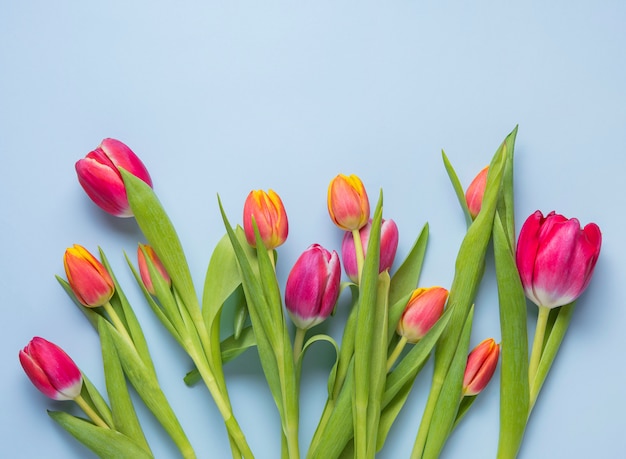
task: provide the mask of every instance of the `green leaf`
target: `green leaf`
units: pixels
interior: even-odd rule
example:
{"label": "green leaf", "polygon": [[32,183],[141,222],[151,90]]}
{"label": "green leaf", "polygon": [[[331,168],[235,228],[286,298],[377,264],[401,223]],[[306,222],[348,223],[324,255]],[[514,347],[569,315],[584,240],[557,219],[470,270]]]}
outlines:
{"label": "green leaf", "polygon": [[143,401],[161,424],[176,444],[184,457],[195,457],[193,450],[181,426],[166,397],[163,393],[156,379],[146,366],[133,346],[127,342],[109,322],[102,322],[109,330],[111,338],[117,351],[125,373],[131,383]]}
{"label": "green leaf", "polygon": [[389,304],[393,305],[401,298],[409,294],[417,287],[423,263],[427,245],[429,233],[429,225],[425,224],[415,242],[409,253],[398,269],[391,278],[391,282],[389,292]]}
{"label": "green leaf", "polygon": [[513,249],[498,211],[495,218],[493,239],[499,302],[501,334],[501,340],[500,424],[498,458],[516,458],[524,434],[529,406],[529,401],[527,313],[526,300],[515,262]]}
{"label": "green leaf", "polygon": [[110,426],[114,425],[112,414],[110,409],[107,403],[97,389],[83,372],[83,386],[81,390],[81,396],[90,407],[103,419],[106,424]]}
{"label": "green leaf", "polygon": [[332,393],[334,377],[336,373],[338,360],[339,351],[339,347],[335,340],[331,337],[327,335],[323,334],[319,334],[313,336],[307,340],[303,347],[302,351],[298,359],[297,364],[297,374],[300,375],[301,373],[301,368],[305,353],[314,343],[321,342],[327,342],[331,344],[334,348],[336,357],[333,365],[331,369],[330,375],[328,381],[328,397],[332,399]]}
{"label": "green leaf", "polygon": [[151,452],[136,414],[128,389],[121,364],[119,360],[117,351],[111,338],[105,319],[101,318],[98,327],[101,343],[104,370],[108,396],[110,402],[114,425],[116,430],[132,439],[139,445],[144,448],[147,452]]}
{"label": "green leaf", "polygon": [[532,383],[530,394],[530,411],[533,408],[544,382],[553,363],[572,318],[575,307],[576,301],[558,308],[558,315],[547,340],[540,361],[535,379]]}
{"label": "green leaf", "polygon": [[[115,289],[115,293],[110,302],[116,310],[121,311],[120,318],[123,321],[136,349],[146,366],[156,375],[156,372],[151,358],[146,340],[138,320],[120,285],[115,276],[109,262],[102,249],[99,249],[100,257],[103,264],[109,273],[114,283]],[[98,329],[101,330],[100,326]]]}
{"label": "green leaf", "polygon": [[431,422],[423,456],[424,459],[437,459],[451,431],[455,421],[461,399],[463,377],[465,370],[473,317],[473,306],[469,311],[465,325],[459,338],[459,344],[455,353],[446,379],[443,383],[441,395],[438,399]]}
{"label": "green leaf", "polygon": [[155,250],[172,280],[173,284],[180,295],[193,317],[196,311],[199,315],[199,305],[188,264],[179,238],[171,221],[151,187],[141,180],[123,169],[120,169],[127,193],[131,209],[140,228],[149,243]]}
{"label": "green leaf", "polygon": [[103,308],[88,308],[81,304],[76,297],[68,282],[64,279],[57,275],[55,277],[67,294],[78,308],[85,316],[89,321],[94,328],[97,329],[98,318],[101,314],[98,312]]}
{"label": "green leaf", "polygon": [[96,426],[87,421],[64,412],[54,411],[48,411],[49,416],[74,437],[99,456],[104,459],[112,458],[121,459],[148,459],[153,457],[152,455],[128,437],[117,431]]}
{"label": "green leaf", "polygon": [[461,183],[453,167],[444,151],[442,149],[442,157],[444,164],[444,166],[447,172],[460,205],[465,215],[466,221],[468,228],[472,223],[472,218],[468,208],[465,196],[465,192]]}
{"label": "green leaf", "polygon": [[382,214],[382,192],[381,192],[372,223],[367,252],[363,266],[363,270],[359,287],[359,297],[357,313],[354,358],[354,371],[353,418],[356,456],[362,458],[373,457],[373,452],[368,450],[368,439],[377,433],[369,431],[373,425],[372,413],[368,409],[372,394],[370,390],[372,370],[372,362],[378,362],[378,355],[382,352],[386,355],[387,346],[386,342],[382,350],[373,346],[373,338],[376,333],[386,333],[387,321],[384,322],[384,328],[380,328],[381,324],[374,321],[376,317],[379,262],[380,256],[380,238]]}
{"label": "green leaf", "polygon": [[[496,208],[500,198],[502,179],[509,152],[513,145],[517,127],[502,143],[491,160],[481,211],[468,229],[459,249],[455,265],[455,273],[448,299],[448,306],[453,312],[448,326],[436,347],[433,380],[415,444],[412,457],[421,457],[437,402],[442,393],[445,381],[448,388],[455,389],[459,382],[452,384],[448,380],[451,374],[459,375],[459,370],[451,367],[454,356],[460,352],[467,354],[468,349],[459,349],[462,332],[484,271],[484,258],[491,235]],[[451,394],[446,394],[445,398],[450,399]]]}

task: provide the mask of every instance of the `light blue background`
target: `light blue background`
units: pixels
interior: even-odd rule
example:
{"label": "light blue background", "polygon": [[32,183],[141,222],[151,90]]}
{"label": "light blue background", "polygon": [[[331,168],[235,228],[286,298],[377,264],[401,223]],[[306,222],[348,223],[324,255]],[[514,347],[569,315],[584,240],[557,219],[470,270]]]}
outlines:
{"label": "light blue background", "polygon": [[[374,200],[381,187],[385,194],[385,217],[395,219],[402,233],[398,257],[404,257],[425,221],[430,223],[431,237],[421,284],[450,286],[456,253],[465,225],[442,164],[440,150],[445,149],[465,186],[488,161],[503,138],[519,123],[515,176],[517,228],[536,208],[598,223],[604,234],[603,248],[592,283],[581,299],[562,348],[531,419],[519,458],[611,458],[624,456],[626,313],[624,306],[625,257],[624,142],[626,131],[626,4],[619,1],[492,2],[354,1],[261,1],[5,2],[0,9],[0,232],[0,288],[2,292],[0,456],[7,457],[79,458],[91,454],[49,419],[45,409],[72,409],[71,404],[51,402],[33,388],[18,365],[17,352],[36,334],[61,345],[104,392],[98,337],[56,282],[65,248],[75,243],[105,250],[146,331],[164,388],[200,457],[230,458],[224,427],[204,387],[186,388],[180,381],[190,362],[147,309],[125,265],[123,250],[133,256],[140,234],[133,220],[118,220],[103,213],[90,202],[77,183],[73,165],[107,136],[125,141],[147,163],[155,188],[180,233],[197,285],[201,285],[212,248],[223,233],[215,198],[219,191],[230,219],[237,222],[248,190],[274,188],[283,198],[290,220],[290,237],[280,251],[279,273],[282,283],[298,254],[314,241],[338,249],[341,235],[326,216],[326,185],[338,172],[359,174]],[[278,419],[254,352],[226,367],[235,412],[258,458],[276,458],[279,450]],[[498,374],[450,439],[441,457],[482,459],[496,456],[498,417]],[[321,345],[307,357],[303,382],[301,443],[307,445],[322,406],[330,357]],[[430,381],[427,365],[380,458],[409,457]],[[493,271],[488,269],[478,298],[472,344],[500,334]],[[144,408],[139,408],[157,457],[176,457],[176,450]],[[334,322],[321,328],[337,335],[346,310],[340,310]],[[529,304],[529,329],[534,325],[537,310]]]}

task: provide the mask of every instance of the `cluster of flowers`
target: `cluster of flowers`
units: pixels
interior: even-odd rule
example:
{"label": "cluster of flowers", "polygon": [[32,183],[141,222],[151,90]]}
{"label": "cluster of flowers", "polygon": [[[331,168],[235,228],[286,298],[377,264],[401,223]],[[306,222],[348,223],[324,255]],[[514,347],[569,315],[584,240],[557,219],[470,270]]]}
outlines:
{"label": "cluster of flowers", "polygon": [[[374,457],[407,397],[416,376],[433,349],[437,349],[433,383],[411,457],[437,457],[454,427],[491,379],[499,362],[501,344],[508,360],[502,362],[502,382],[511,398],[502,400],[499,457],[516,457],[526,423],[567,327],[574,303],[588,285],[601,249],[601,232],[593,222],[581,228],[579,221],[552,212],[545,216],[538,210],[523,223],[516,245],[512,227],[512,154],[515,130],[464,192],[444,154],[444,161],[468,221],[468,232],[459,252],[455,279],[450,290],[442,287],[416,288],[426,245],[427,226],[396,274],[390,276],[400,237],[395,221],[382,218],[382,198],[372,216],[368,195],[359,177],[339,174],[328,187],[328,210],[333,223],[344,232],[340,255],[314,243],[302,253],[288,275],[283,296],[277,287],[274,252],[288,237],[288,218],[280,196],[273,191],[252,190],[243,205],[243,228],[232,228],[222,211],[227,234],[216,249],[208,269],[202,308],[197,303],[179,242],[152,189],[152,180],[142,161],[123,143],[110,138],[75,164],[79,182],[92,200],[105,211],[119,217],[135,216],[149,244],[138,244],[136,270],[131,266],[150,306],[196,365],[186,381],[203,379],[224,418],[234,457],[254,457],[231,410],[221,365],[255,345],[281,417],[284,457],[298,458],[298,384],[303,351],[316,340],[332,341],[338,357],[329,377],[329,397],[306,457]],[[63,349],[37,336],[18,355],[27,376],[40,391],[54,400],[74,400],[91,420],[89,424],[65,413],[50,413],[53,418],[101,457],[152,457],[123,380],[125,375],[177,445],[185,458],[196,455],[160,388],[142,332],[102,252],[100,260],[79,244],[65,251],[64,264],[67,281],[58,279],[100,333],[110,407]],[[484,269],[484,250],[493,237],[501,305],[502,343],[488,337],[467,353],[473,311],[472,300]],[[306,332],[332,315],[342,289],[350,285],[354,303],[339,347],[330,336],[316,335],[306,341]],[[524,294],[540,308],[532,348],[528,356]],[[221,309],[231,302],[237,310],[231,338],[219,342]],[[295,330],[293,341],[285,324],[281,296]],[[441,405],[449,395],[454,402],[448,410]],[[351,282],[341,282],[341,265]]]}

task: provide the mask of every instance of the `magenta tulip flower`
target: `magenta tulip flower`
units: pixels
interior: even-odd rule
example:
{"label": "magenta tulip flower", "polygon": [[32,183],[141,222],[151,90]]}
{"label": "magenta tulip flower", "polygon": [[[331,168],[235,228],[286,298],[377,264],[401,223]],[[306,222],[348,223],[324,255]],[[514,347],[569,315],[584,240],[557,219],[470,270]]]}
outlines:
{"label": "magenta tulip flower", "polygon": [[70,357],[58,346],[40,337],[34,337],[24,349],[19,352],[19,360],[26,374],[33,384],[44,394],[53,400],[75,400],[80,394],[83,380],[80,370]]}
{"label": "magenta tulip flower", "polygon": [[121,174],[118,168],[122,168],[145,182],[152,187],[152,180],[147,170],[142,162],[128,146],[117,140],[108,137],[94,150],[89,153],[75,164],[79,182],[91,200],[106,212],[119,217],[132,217],[133,213],[129,206],[127,194]]}
{"label": "magenta tulip flower", "polygon": [[[399,240],[399,234],[397,226],[393,220],[383,220],[381,224],[379,273],[390,269],[395,258]],[[344,268],[347,275],[354,283],[358,282],[358,270],[355,246],[352,232],[346,232],[343,239],[341,251]],[[363,249],[363,256],[366,257],[371,225],[371,219],[366,226],[362,227],[359,231]]]}
{"label": "magenta tulip flower", "polygon": [[287,279],[285,291],[285,304],[289,315],[294,323],[299,329],[306,330],[325,320],[333,311],[339,294],[341,270],[338,254],[334,251],[330,252],[318,244],[313,244],[301,254],[292,269]]}
{"label": "magenta tulip flower", "polygon": [[594,223],[590,223],[582,229],[577,218],[568,219],[552,211],[546,217],[538,210],[527,219],[522,228],[518,240],[516,256],[517,265],[526,296],[537,305],[546,308],[554,308],[570,303],[578,298],[586,288],[590,280],[600,252],[602,236],[599,227]]}

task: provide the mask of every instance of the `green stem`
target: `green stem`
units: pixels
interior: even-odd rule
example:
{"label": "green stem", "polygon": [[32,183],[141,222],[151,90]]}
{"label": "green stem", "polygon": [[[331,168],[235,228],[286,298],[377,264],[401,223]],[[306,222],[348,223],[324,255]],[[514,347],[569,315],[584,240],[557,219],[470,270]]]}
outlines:
{"label": "green stem", "polygon": [[534,339],[531,354],[529,366],[529,382],[532,387],[542,355],[545,332],[550,310],[550,308],[539,306],[539,310]]}
{"label": "green stem", "polygon": [[103,428],[110,429],[110,428],[100,416],[96,412],[84,399],[80,394],[73,400],[80,406],[80,407],[96,425]]}
{"label": "green stem", "polygon": [[360,286],[364,259],[364,254],[362,241],[360,236],[360,232],[357,228],[357,230],[352,230],[352,234],[355,248],[355,252],[357,264],[358,279],[358,283]]}
{"label": "green stem", "polygon": [[431,422],[438,399],[440,393],[443,385],[443,380],[440,375],[434,375],[431,389],[419,428],[411,455],[409,459],[421,459],[426,443]]}
{"label": "green stem", "polygon": [[103,305],[103,307],[109,316],[111,320],[116,329],[127,342],[132,345],[133,348],[135,348],[135,345],[126,328],[116,312],[109,301]]}
{"label": "green stem", "polygon": [[294,340],[294,362],[297,362],[302,352],[306,330],[298,327],[296,329]]}
{"label": "green stem", "polygon": [[230,404],[225,399],[220,389],[214,376],[210,370],[207,361],[199,356],[197,351],[189,347],[188,353],[194,362],[201,376],[213,398],[224,420],[224,422],[230,435],[244,458],[253,459],[254,456],[236,419],[234,418]]}
{"label": "green stem", "polygon": [[297,400],[291,399],[292,391],[288,390],[286,368],[287,364],[282,347],[275,352],[281,388],[283,410],[282,415],[284,416],[283,423],[284,435],[286,442],[289,459],[299,459],[298,432],[298,421]]}
{"label": "green stem", "polygon": [[388,373],[391,368],[401,353],[408,341],[406,337],[402,336],[396,345],[394,349],[390,355],[387,361],[387,365],[386,369]]}

